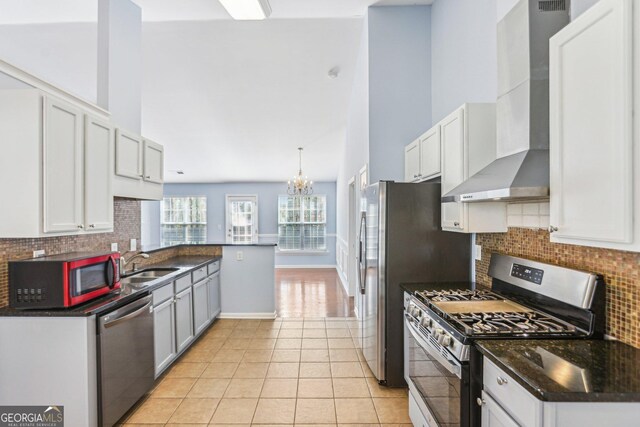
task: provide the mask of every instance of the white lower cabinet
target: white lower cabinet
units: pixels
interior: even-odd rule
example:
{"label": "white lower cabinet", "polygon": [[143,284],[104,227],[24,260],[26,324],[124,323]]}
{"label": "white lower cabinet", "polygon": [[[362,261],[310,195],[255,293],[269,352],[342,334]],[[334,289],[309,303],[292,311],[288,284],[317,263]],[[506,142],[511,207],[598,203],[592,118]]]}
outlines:
{"label": "white lower cabinet", "polygon": [[482,396],[483,403],[482,410],[482,427],[519,427],[519,424],[497,403],[489,395],[483,391]]}
{"label": "white lower cabinet", "polygon": [[640,403],[636,402],[554,402],[542,401],[538,399],[492,362],[485,358],[483,364],[482,420],[482,427],[570,427],[574,426],[587,427],[600,427],[605,426],[628,427],[637,426],[640,418]]}
{"label": "white lower cabinet", "polygon": [[195,332],[196,335],[205,329],[209,322],[208,295],[208,285],[210,278],[204,279],[193,285],[193,316]]}
{"label": "white lower cabinet", "polygon": [[[176,356],[175,334],[176,330],[175,313],[175,305],[172,294],[171,298],[160,304],[154,308],[154,338],[155,360],[155,374],[156,378],[172,363]],[[172,287],[172,284],[168,284],[167,287]]]}
{"label": "white lower cabinet", "polygon": [[194,326],[192,292],[192,288],[189,287],[175,296],[176,338],[177,352],[179,353],[187,347],[188,347],[194,337]]}
{"label": "white lower cabinet", "polygon": [[209,312],[208,314],[209,320],[213,320],[220,314],[221,310],[220,285],[220,274],[218,270],[214,274],[209,277],[208,282]]}

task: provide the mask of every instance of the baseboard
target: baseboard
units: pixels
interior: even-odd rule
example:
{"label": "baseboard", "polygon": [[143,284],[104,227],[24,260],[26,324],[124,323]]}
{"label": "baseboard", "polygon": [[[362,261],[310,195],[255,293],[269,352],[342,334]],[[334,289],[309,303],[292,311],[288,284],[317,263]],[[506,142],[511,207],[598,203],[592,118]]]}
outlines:
{"label": "baseboard", "polygon": [[349,286],[348,281],[341,270],[340,269],[336,267],[336,270],[341,283],[344,290],[347,296],[349,296],[349,292],[348,288]]}
{"label": "baseboard", "polygon": [[218,317],[220,319],[276,319],[277,315],[276,311],[272,312],[273,313],[268,312],[262,313],[226,313],[222,312]]}
{"label": "baseboard", "polygon": [[276,265],[275,268],[278,269],[336,269],[336,265]]}

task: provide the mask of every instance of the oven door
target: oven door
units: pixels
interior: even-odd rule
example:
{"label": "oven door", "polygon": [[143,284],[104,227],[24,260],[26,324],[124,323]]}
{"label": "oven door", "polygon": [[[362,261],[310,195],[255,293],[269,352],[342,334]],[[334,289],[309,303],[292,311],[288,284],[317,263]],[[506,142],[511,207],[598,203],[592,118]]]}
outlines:
{"label": "oven door", "polygon": [[428,335],[423,334],[414,320],[409,316],[405,314],[405,327],[407,331],[405,349],[409,353],[405,355],[406,361],[405,373],[413,389],[417,391],[416,399],[420,399],[428,409],[438,426],[449,427],[469,426],[469,401],[470,397],[469,382],[469,370],[467,364],[463,364],[452,356]]}
{"label": "oven door", "polygon": [[118,287],[120,279],[119,274],[118,259],[118,254],[112,254],[103,256],[75,261],[67,263],[67,272],[65,276],[66,284],[65,288],[66,306],[73,306],[90,300],[97,297],[105,294]]}

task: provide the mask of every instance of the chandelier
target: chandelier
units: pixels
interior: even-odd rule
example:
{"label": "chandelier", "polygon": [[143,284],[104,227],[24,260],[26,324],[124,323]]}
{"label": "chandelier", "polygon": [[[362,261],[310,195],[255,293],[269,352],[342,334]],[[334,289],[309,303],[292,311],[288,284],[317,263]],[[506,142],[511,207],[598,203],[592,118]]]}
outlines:
{"label": "chandelier", "polygon": [[308,195],[313,193],[313,187],[312,189],[313,182],[308,180],[308,177],[302,175],[302,152],[303,148],[299,146],[299,168],[298,175],[293,177],[293,180],[288,181],[288,186],[287,193],[290,195]]}

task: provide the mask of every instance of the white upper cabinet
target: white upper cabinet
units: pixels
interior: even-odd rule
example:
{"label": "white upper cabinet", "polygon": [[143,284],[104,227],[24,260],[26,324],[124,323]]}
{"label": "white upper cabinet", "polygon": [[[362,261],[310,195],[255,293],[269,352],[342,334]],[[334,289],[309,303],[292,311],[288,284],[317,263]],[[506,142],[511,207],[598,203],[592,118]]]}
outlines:
{"label": "white upper cabinet", "polygon": [[114,132],[112,126],[106,121],[87,115],[85,119],[84,158],[85,169],[84,174],[84,215],[85,219],[84,223],[90,230],[103,231],[113,229],[113,215],[114,211],[112,185],[112,173],[114,161]]}
{"label": "white upper cabinet", "polygon": [[551,241],[555,242],[640,251],[640,186],[633,172],[640,170],[640,138],[634,134],[634,103],[639,104],[638,88],[640,81],[639,73],[640,50],[640,7],[631,0],[601,0],[553,37],[550,43],[550,166],[551,173],[550,216]]}
{"label": "white upper cabinet", "polygon": [[140,181],[143,177],[142,164],[143,166],[143,141],[141,136],[129,132],[121,129],[117,129],[116,134],[116,151],[115,175]]}
{"label": "white upper cabinet", "polygon": [[436,125],[419,138],[420,158],[420,175],[421,179],[430,179],[439,176],[441,171],[441,140],[440,125]]}
{"label": "white upper cabinet", "polygon": [[70,102],[64,101],[34,89],[0,90],[0,140],[12,142],[3,146],[4,150],[0,163],[0,180],[4,181],[3,194],[11,203],[11,208],[0,214],[0,238],[29,238],[111,231],[113,227],[113,195],[111,191],[112,169],[113,133],[106,117],[102,118],[87,115],[85,109]]}
{"label": "white upper cabinet", "polygon": [[152,141],[145,139],[139,135],[122,129],[117,129],[116,133],[115,162],[115,167],[113,175],[114,187],[114,196],[152,200],[162,200],[163,188],[163,180],[164,158],[163,146]]}
{"label": "white upper cabinet", "polygon": [[[496,129],[495,104],[491,103],[484,104],[465,104],[452,113],[440,122],[442,190],[443,195],[447,193],[475,174],[496,159]],[[496,202],[466,203],[451,202],[442,204],[442,214],[441,221],[443,230],[469,233],[496,232],[507,232],[506,209],[506,203]]]}
{"label": "white upper cabinet", "polygon": [[149,140],[145,139],[143,145],[144,154],[143,157],[143,166],[144,180],[154,183],[163,184],[163,148],[161,145]]}
{"label": "white upper cabinet", "polygon": [[45,97],[44,102],[43,160],[43,196],[44,232],[74,232],[84,228],[83,213],[83,115],[81,110],[53,97]]}
{"label": "white upper cabinet", "polygon": [[440,125],[437,125],[426,132],[413,142],[405,147],[405,182],[418,182],[434,178],[440,175],[440,169],[441,165],[440,156],[441,143],[440,138]]}
{"label": "white upper cabinet", "polygon": [[405,146],[405,182],[416,182],[420,180],[419,174],[420,172],[420,152],[419,139]]}

